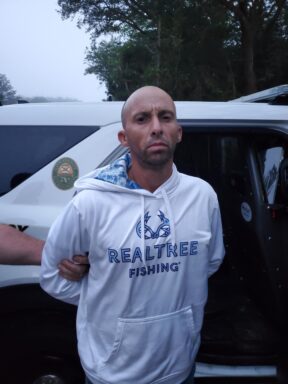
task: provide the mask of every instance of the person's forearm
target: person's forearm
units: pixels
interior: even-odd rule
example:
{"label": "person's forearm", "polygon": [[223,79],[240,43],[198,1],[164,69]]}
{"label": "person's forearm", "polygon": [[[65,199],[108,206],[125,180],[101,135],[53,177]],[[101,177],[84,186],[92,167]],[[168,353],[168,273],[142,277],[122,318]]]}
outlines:
{"label": "person's forearm", "polygon": [[[42,253],[44,245],[44,241],[25,234],[8,225],[0,224],[0,264],[11,265],[41,265]],[[89,261],[87,256],[75,256],[75,262],[63,259],[59,265],[59,274],[65,279],[73,281],[78,281],[82,279],[88,271],[89,267]]]}
{"label": "person's forearm", "polygon": [[0,264],[21,265],[40,265],[41,261],[41,257],[44,244],[44,241],[30,236],[15,229],[7,225],[0,224]]}

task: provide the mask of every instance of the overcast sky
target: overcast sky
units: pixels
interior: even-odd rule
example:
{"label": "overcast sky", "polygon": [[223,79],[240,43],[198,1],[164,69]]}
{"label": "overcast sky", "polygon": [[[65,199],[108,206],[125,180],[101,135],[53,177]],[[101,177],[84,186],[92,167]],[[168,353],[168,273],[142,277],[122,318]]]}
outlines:
{"label": "overcast sky", "polygon": [[57,7],[57,0],[0,0],[0,50],[1,54],[0,63],[0,73],[5,74],[18,95],[29,97],[37,96],[54,97],[67,97],[74,98],[84,101],[99,101],[106,97],[104,85],[100,85],[95,75],[84,75],[85,67],[84,61],[85,57],[85,50],[89,45],[89,35],[82,29],[77,28],[75,20],[62,20],[60,15],[56,11]]}

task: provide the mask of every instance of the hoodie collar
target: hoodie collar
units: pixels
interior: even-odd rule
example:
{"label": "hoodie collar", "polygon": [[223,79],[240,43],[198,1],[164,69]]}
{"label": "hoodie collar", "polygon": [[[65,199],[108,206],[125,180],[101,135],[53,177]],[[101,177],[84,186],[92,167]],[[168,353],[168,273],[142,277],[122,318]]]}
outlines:
{"label": "hoodie collar", "polygon": [[137,183],[129,179],[128,175],[128,171],[132,164],[131,155],[128,153],[106,166],[103,167],[95,177],[95,179],[104,181],[120,186],[130,189],[143,189]]}
{"label": "hoodie collar", "polygon": [[101,168],[96,169],[89,173],[77,179],[74,185],[78,193],[82,190],[93,189],[104,191],[113,191],[133,193],[149,197],[159,198],[163,198],[163,188],[168,196],[176,190],[179,184],[180,175],[174,163],[173,166],[172,174],[168,180],[167,180],[161,185],[153,193],[145,189],[141,188],[141,186],[135,182],[129,179],[128,174],[129,167],[131,166],[131,155],[128,153],[106,166]]}

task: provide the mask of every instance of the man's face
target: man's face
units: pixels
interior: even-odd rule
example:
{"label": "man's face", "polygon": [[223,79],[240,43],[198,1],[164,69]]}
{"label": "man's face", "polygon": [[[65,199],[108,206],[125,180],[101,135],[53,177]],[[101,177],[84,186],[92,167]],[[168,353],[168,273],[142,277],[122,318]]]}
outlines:
{"label": "man's face", "polygon": [[141,166],[148,167],[161,167],[167,164],[172,164],[174,151],[177,143],[181,141],[182,131],[176,120],[176,115],[174,103],[170,96],[160,89],[153,87],[147,87],[136,92],[126,103],[124,115],[124,129],[119,135],[120,142],[131,149],[132,160],[137,161]]}

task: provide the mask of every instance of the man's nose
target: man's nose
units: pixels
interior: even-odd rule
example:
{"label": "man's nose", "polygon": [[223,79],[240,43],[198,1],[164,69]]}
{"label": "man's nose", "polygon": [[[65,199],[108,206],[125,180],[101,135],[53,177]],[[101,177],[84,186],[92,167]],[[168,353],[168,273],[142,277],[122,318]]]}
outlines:
{"label": "man's nose", "polygon": [[151,134],[154,135],[162,135],[163,132],[161,122],[160,122],[158,117],[154,116],[152,119],[151,124]]}

